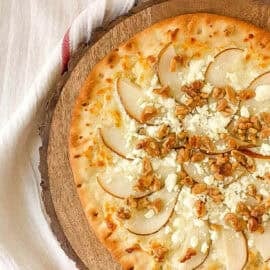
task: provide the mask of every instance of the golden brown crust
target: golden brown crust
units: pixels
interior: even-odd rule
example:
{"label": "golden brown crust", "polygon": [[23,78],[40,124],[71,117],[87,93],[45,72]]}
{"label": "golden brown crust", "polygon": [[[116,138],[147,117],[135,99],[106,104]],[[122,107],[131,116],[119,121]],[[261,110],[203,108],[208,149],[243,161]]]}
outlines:
{"label": "golden brown crust", "polygon": [[[87,180],[84,176],[82,164],[89,162],[84,157],[86,152],[90,155],[94,154],[92,167],[94,172],[95,168],[101,168],[110,162],[109,154],[96,134],[93,128],[94,123],[101,121],[99,117],[102,110],[107,111],[106,104],[111,101],[114,78],[113,77],[113,72],[120,69],[124,73],[129,71],[129,62],[120,65],[122,57],[129,56],[143,57],[150,60],[147,64],[151,66],[161,50],[168,42],[180,42],[186,46],[192,48],[193,54],[199,56],[206,50],[213,48],[217,46],[226,48],[230,47],[238,47],[242,49],[248,48],[253,53],[257,53],[260,66],[267,66],[270,62],[270,33],[244,22],[231,18],[210,14],[202,14],[188,14],[166,20],[158,23],[136,35],[131,39],[119,46],[119,48],[113,51],[97,64],[92,70],[80,91],[73,110],[72,117],[69,141],[69,158],[78,192],[82,205],[88,220],[101,242],[105,245],[115,258],[122,265],[123,269],[155,269],[157,265],[151,255],[142,250],[135,251],[131,253],[124,251],[127,247],[124,241],[115,233],[116,229],[112,226],[106,226],[105,218],[99,205],[95,199],[94,191],[90,189],[87,184]],[[88,141],[94,141],[94,146],[89,146]],[[87,113],[90,119],[86,121],[84,113]]]}

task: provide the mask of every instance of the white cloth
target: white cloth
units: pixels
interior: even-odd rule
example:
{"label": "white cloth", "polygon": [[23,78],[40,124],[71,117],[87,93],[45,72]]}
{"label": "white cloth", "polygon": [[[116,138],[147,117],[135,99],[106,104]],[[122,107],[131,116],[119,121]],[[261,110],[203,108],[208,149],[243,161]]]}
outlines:
{"label": "white cloth", "polygon": [[[134,5],[134,0],[22,0],[0,0],[0,7],[0,77],[2,81],[0,88],[0,270],[29,269],[33,270],[76,269],[75,264],[64,253],[49,227],[40,197],[40,175],[38,169],[40,139],[37,132],[37,119],[39,108],[49,89],[54,87],[57,80],[61,75],[61,69],[70,54],[75,51],[79,43],[90,39],[92,30],[103,23],[105,19],[110,20],[128,11]],[[64,45],[61,39],[70,25],[69,33],[65,35]],[[68,47],[68,51],[63,50],[66,41]]]}

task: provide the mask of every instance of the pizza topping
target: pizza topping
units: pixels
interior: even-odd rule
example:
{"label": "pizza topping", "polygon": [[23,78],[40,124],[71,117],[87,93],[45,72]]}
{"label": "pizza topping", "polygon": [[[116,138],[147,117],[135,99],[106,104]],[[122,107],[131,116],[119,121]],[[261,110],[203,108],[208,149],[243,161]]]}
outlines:
{"label": "pizza topping", "polygon": [[127,253],[131,253],[135,251],[141,250],[141,248],[139,244],[136,243],[130,247],[125,249],[125,250]]}
{"label": "pizza topping", "polygon": [[240,100],[244,101],[242,100],[246,100],[254,98],[255,96],[256,95],[254,90],[250,89],[244,89],[246,90],[242,90],[238,92],[237,96]]}
{"label": "pizza topping", "polygon": [[130,210],[123,207],[122,207],[118,209],[116,214],[118,218],[122,219],[126,220],[124,219],[129,219],[131,217],[131,213]]}
{"label": "pizza topping", "polygon": [[170,97],[170,90],[169,86],[162,86],[161,88],[157,88],[153,89],[153,93],[154,93],[166,98]]}
{"label": "pizza topping", "polygon": [[201,218],[206,215],[206,210],[205,203],[203,201],[199,200],[198,199],[195,203],[195,208],[197,216],[197,217]]}
{"label": "pizza topping", "polygon": [[188,248],[185,255],[181,258],[178,260],[182,263],[186,262],[186,261],[191,259],[191,258],[197,254],[196,250],[192,248]]}
{"label": "pizza topping", "polygon": [[225,221],[227,225],[231,226],[234,230],[238,232],[239,231],[243,231],[245,228],[245,223],[243,219],[239,218],[236,214],[232,213],[227,213],[225,216]]}
{"label": "pizza topping", "polygon": [[136,148],[138,149],[142,149],[146,151],[146,153],[153,157],[159,157],[161,154],[161,147],[159,142],[152,138],[148,137],[148,138],[142,140],[137,143]]}
{"label": "pizza topping", "polygon": [[159,262],[162,262],[165,258],[165,257],[169,250],[163,245],[157,242],[152,242],[151,245],[151,253],[154,258]]}
{"label": "pizza topping", "polygon": [[144,108],[142,112],[141,117],[142,122],[146,122],[150,120],[155,116],[157,115],[158,111],[155,107],[151,106],[148,106],[144,107]]}

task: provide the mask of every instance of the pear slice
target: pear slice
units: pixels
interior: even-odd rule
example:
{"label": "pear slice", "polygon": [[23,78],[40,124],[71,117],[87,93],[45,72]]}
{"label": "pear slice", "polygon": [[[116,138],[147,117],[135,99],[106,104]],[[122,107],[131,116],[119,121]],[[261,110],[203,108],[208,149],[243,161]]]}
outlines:
{"label": "pear slice", "polygon": [[150,201],[160,198],[164,204],[162,209],[160,213],[155,214],[151,217],[147,216],[148,212],[153,210],[146,209],[144,210],[135,210],[132,214],[131,218],[127,221],[125,225],[128,230],[129,231],[137,235],[149,235],[157,232],[167,223],[173,212],[174,208],[179,192],[170,192],[165,188],[164,188],[152,194],[148,197]]}
{"label": "pear slice", "polygon": [[103,190],[108,193],[114,197],[122,199],[124,199],[131,196],[135,198],[141,198],[151,193],[151,191],[147,191],[141,192],[135,191],[133,187],[135,185],[134,181],[130,181],[130,179],[122,172],[115,173],[117,172],[113,173],[105,173],[97,177],[97,181]]}
{"label": "pear slice", "polygon": [[264,155],[260,153],[259,148],[260,147],[253,147],[255,148],[245,149],[241,149],[241,152],[250,157],[257,159],[263,159],[268,160],[270,159],[270,155]]}
{"label": "pear slice", "polygon": [[[199,268],[205,261],[207,259],[211,245],[208,225],[205,221],[202,226],[199,227],[194,225],[192,222],[187,220],[187,226],[183,230],[184,241],[173,255],[173,264],[180,270],[191,270]],[[191,258],[185,261],[181,262],[181,260],[186,254],[189,248],[191,248],[196,251],[195,255],[191,256]],[[198,243],[196,247],[192,247],[191,240],[195,238]],[[207,249],[202,251],[202,245],[207,245],[206,247]]]}
{"label": "pear slice", "polygon": [[143,123],[142,118],[142,110],[143,110],[140,106],[139,101],[143,98],[144,94],[142,90],[135,84],[126,79],[119,78],[117,82],[117,91],[121,102],[126,112],[130,117],[134,119],[140,123]]}
{"label": "pear slice", "polygon": [[227,85],[229,85],[229,81],[226,76],[227,72],[234,72],[235,66],[242,60],[243,56],[243,50],[238,48],[229,48],[222,51],[215,56],[215,60],[209,64],[205,73],[205,75],[206,81],[214,86],[219,87],[224,87]]}
{"label": "pear slice", "polygon": [[254,90],[256,94],[254,98],[246,100],[241,103],[241,106],[246,106],[248,110],[251,115],[258,114],[262,112],[270,112],[270,72],[267,72],[263,74],[254,79],[251,83],[248,88]]}
{"label": "pear slice", "polygon": [[205,265],[209,264],[212,257],[211,255],[213,251],[218,257],[222,258],[220,262],[224,265],[226,270],[242,270],[245,266],[247,262],[248,256],[248,251],[246,238],[243,232],[236,232],[231,229],[227,229],[223,228],[217,233],[217,237],[214,241],[213,239],[211,249],[209,256],[209,261],[207,260],[205,261]]}
{"label": "pear slice", "polygon": [[176,100],[176,101],[180,102],[180,99],[183,94],[180,90],[181,82],[179,78],[179,73],[178,75],[179,70],[171,71],[170,68],[171,62],[174,57],[177,56],[174,47],[172,43],[168,43],[160,52],[158,58],[158,76],[160,83],[164,86],[169,86],[172,95]]}
{"label": "pear slice", "polygon": [[262,85],[266,85],[270,84],[270,71],[266,72],[260,75],[253,80],[248,87],[250,89],[254,89],[254,90],[258,87],[256,86]]}
{"label": "pear slice", "polygon": [[130,158],[126,157],[129,155],[130,151],[126,145],[126,141],[124,136],[124,132],[121,128],[113,127],[104,127],[100,128],[100,134],[104,144],[111,150],[115,153],[122,157],[130,160]]}
{"label": "pear slice", "polygon": [[254,243],[255,248],[258,250],[264,261],[268,261],[270,258],[270,240],[269,242],[270,236],[270,222],[268,222],[264,227],[264,233],[258,233],[256,232],[252,234],[252,236]]}

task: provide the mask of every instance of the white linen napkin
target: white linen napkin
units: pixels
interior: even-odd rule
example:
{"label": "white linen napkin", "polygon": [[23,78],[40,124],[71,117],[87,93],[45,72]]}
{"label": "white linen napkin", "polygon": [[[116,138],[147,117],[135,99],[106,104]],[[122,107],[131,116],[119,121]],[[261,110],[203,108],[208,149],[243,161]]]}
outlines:
{"label": "white linen napkin", "polygon": [[[41,102],[46,98],[47,91],[54,87],[62,72],[66,69],[68,60],[81,42],[86,42],[90,40],[92,30],[101,25],[104,20],[108,21],[128,11],[134,4],[135,0],[48,0],[44,1],[24,0],[1,0],[0,7],[0,34],[2,38],[0,49],[0,76],[3,83],[0,89],[0,224],[0,270],[29,269],[33,270],[76,269],[75,263],[66,256],[50,229],[40,196],[40,175],[38,169],[40,140],[37,130],[37,119]],[[73,22],[63,39],[59,42],[53,51],[49,51],[57,37],[57,26],[64,26],[63,21],[68,24],[74,15],[78,14],[82,7],[86,7]],[[59,18],[54,23],[54,18]],[[45,63],[41,65],[45,58]]]}

